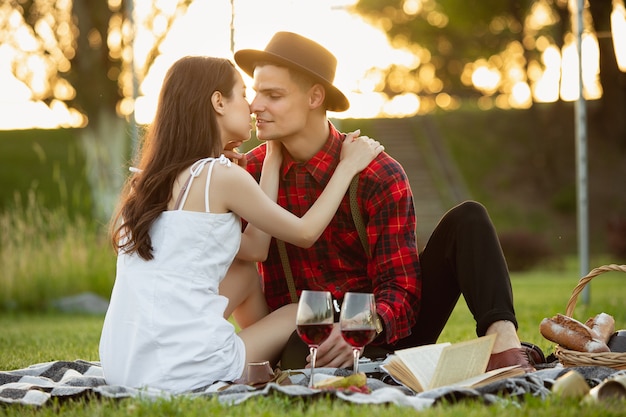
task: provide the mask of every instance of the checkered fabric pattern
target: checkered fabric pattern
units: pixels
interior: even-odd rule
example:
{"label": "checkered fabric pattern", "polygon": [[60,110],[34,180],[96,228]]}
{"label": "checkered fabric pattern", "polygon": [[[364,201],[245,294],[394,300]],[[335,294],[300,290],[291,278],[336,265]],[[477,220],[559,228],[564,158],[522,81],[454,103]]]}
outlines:
{"label": "checkered fabric pattern", "polygon": [[92,362],[81,360],[74,361],[57,361],[35,364],[23,369],[7,371],[0,371],[0,406],[2,403],[41,406],[47,403],[52,397],[63,398],[76,397],[90,393],[109,398],[119,398],[136,397],[149,398],[166,397],[172,395],[163,391],[149,388],[142,389],[120,386],[107,385],[99,362]]}
{"label": "checkered fabric pattern", "polygon": [[[0,408],[2,403],[41,406],[53,398],[67,398],[76,397],[90,393],[109,398],[167,398],[174,395],[158,389],[146,388],[139,389],[123,386],[107,385],[99,362],[77,361],[58,361],[36,364],[23,369],[7,371],[0,371]],[[290,396],[306,396],[311,397],[329,395],[322,391],[307,388],[308,370],[294,370],[290,377],[292,385],[282,386],[271,382],[261,389],[242,384],[231,384],[220,382],[183,394],[194,397],[201,396],[217,396],[220,402],[230,405],[237,404],[257,395],[269,395],[275,391]],[[379,393],[360,398],[339,392],[334,394],[339,398],[352,402],[369,403],[393,402],[414,407],[429,406],[429,401],[423,401],[413,398],[409,391],[390,386],[375,379],[369,379],[368,386]],[[319,368],[318,373],[330,376],[346,374],[347,370],[334,368]]]}
{"label": "checkered fabric pattern", "polygon": [[33,365],[24,369],[0,372],[0,402],[31,405],[42,405],[52,397],[69,397],[79,395],[94,388],[105,384],[102,369],[98,363],[83,361],[65,362],[64,360]]}
{"label": "checkered fabric pattern", "polygon": [[[430,407],[440,400],[454,402],[469,398],[480,399],[487,404],[510,401],[515,398],[522,399],[529,394],[545,400],[549,395],[551,386],[557,378],[572,369],[558,366],[517,377],[510,378],[476,389],[470,389],[451,386],[416,394],[403,387],[387,384],[375,378],[368,378],[369,394],[311,389],[307,387],[309,370],[294,370],[290,375],[291,385],[268,384],[260,389],[242,384],[218,383],[184,394],[193,397],[217,396],[218,401],[226,405],[237,405],[252,397],[278,394],[282,395],[312,398],[326,398],[330,395],[345,401],[362,404],[378,404],[391,403],[420,410]],[[100,363],[77,360],[73,361],[58,361],[36,364],[23,369],[0,372],[0,407],[15,404],[42,406],[53,398],[72,398],[90,393],[106,398],[168,398],[174,395],[163,391],[149,388],[141,389],[106,384]],[[582,374],[592,387],[612,376],[623,375],[626,371],[617,371],[611,368],[587,366],[574,368]],[[351,370],[332,368],[321,368],[316,370],[316,376],[348,375]]]}

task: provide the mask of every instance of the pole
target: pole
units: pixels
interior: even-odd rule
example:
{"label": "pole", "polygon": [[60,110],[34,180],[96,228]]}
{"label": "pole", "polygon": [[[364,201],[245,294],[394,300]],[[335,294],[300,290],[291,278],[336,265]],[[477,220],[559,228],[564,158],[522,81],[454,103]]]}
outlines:
{"label": "pole", "polygon": [[[589,271],[589,234],[588,229],[587,158],[587,132],[586,127],[587,123],[586,106],[583,90],[582,63],[583,63],[582,54],[583,12],[584,4],[584,0],[577,0],[576,37],[576,43],[578,55],[578,72],[579,94],[575,107],[576,154],[577,158],[576,164],[577,178],[577,205],[579,266],[579,277],[583,277],[587,275]],[[582,300],[584,304],[588,305],[590,301],[590,284],[583,289]]]}
{"label": "pole", "polygon": [[235,2],[234,0],[230,0],[231,6],[231,10],[230,31],[230,46],[231,54],[234,55],[235,39],[234,41],[235,31]]}
{"label": "pole", "polygon": [[135,25],[134,16],[134,5],[133,0],[126,0],[126,9],[131,29],[131,33],[130,46],[131,50],[129,66],[132,76],[132,93],[133,107],[129,116],[130,118],[130,127],[132,160],[134,160],[138,152],[139,145],[138,134],[138,130],[136,120],[135,106],[138,94],[138,81],[135,69],[134,58]]}

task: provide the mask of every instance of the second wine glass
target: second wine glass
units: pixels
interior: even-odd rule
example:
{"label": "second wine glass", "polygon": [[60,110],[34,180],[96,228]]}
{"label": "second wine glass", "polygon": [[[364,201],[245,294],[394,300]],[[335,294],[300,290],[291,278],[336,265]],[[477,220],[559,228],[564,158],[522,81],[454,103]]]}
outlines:
{"label": "second wine glass", "polygon": [[334,318],[333,314],[331,294],[327,291],[319,291],[303,290],[300,297],[298,305],[296,322],[297,332],[301,339],[309,346],[311,357],[311,367],[309,387],[314,387],[314,373],[317,351],[320,344],[329,337],[332,331]]}
{"label": "second wine glass", "polygon": [[358,373],[358,366],[361,350],[368,344],[373,341],[376,335],[376,311],[374,295],[370,293],[357,293],[349,292],[345,294],[341,309],[340,318],[341,333],[343,337],[353,348],[353,356],[354,358],[353,369],[354,374]]}

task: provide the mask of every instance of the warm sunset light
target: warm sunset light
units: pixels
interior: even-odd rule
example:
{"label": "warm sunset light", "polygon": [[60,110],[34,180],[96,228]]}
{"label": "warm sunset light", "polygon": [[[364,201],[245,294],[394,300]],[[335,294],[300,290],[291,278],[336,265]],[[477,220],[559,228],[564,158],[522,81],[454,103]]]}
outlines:
{"label": "warm sunset light", "polygon": [[[427,51],[393,48],[383,31],[368,24],[362,18],[346,10],[358,0],[325,0],[321,1],[275,0],[269,11],[266,3],[253,0],[234,0],[234,50],[245,48],[263,49],[273,34],[279,30],[295,31],[311,38],[328,47],[339,59],[335,83],[349,98],[351,105],[349,111],[330,115],[336,118],[406,117],[430,111],[436,106],[446,109],[455,109],[459,104],[456,99],[441,93],[441,81],[434,76],[434,68]],[[570,101],[578,98],[578,60],[574,37],[570,35],[561,51],[542,38],[533,40],[542,52],[542,62],[530,62],[523,66],[523,47],[517,42],[492,59],[511,63],[508,68],[500,68],[485,58],[466,65],[463,74],[463,82],[476,88],[487,96],[479,101],[479,107],[526,108],[534,102],[553,102],[559,99]],[[136,101],[130,97],[120,102],[119,111],[128,115],[134,110],[138,123],[149,123],[155,112],[157,96],[165,73],[171,64],[183,55],[214,55],[232,59],[231,42],[231,6],[229,1],[195,1],[190,5],[187,13],[176,20],[160,49],[161,53],[140,85]],[[85,122],[83,116],[58,100],[47,106],[38,99],[38,93],[46,89],[44,74],[46,70],[42,60],[31,58],[25,78],[30,80],[31,89],[12,76],[10,62],[16,51],[8,44],[2,44],[0,51],[0,129],[45,128],[82,126]],[[147,19],[151,2],[135,0],[135,62],[143,62],[152,42],[155,28],[164,31],[167,23]],[[599,78],[599,48],[595,35],[585,32],[583,39],[583,71],[584,95],[586,99],[598,99],[602,94]],[[619,68],[626,72],[626,11],[623,0],[613,0],[614,10],[611,16],[612,32]],[[22,51],[38,48],[30,31],[23,27],[20,14],[15,11],[7,20],[15,30],[15,43]],[[540,28],[552,22],[549,8],[538,1],[527,21],[529,28]],[[389,78],[389,88],[398,94],[391,100],[375,90],[382,84],[387,70],[393,67],[395,72]],[[406,0],[403,7],[408,16],[417,14],[424,5],[418,0]],[[429,98],[420,97],[410,88],[415,82],[425,85]],[[70,85],[57,87],[60,97],[70,97],[74,92]],[[120,29],[111,33],[107,42],[120,42]],[[175,3],[164,0],[159,3],[160,8],[171,8]],[[337,36],[329,27],[343,27],[342,36]],[[408,75],[410,71],[419,67],[419,79]],[[251,84],[250,77],[244,76],[246,83]]]}
{"label": "warm sunset light", "polygon": [[[584,96],[587,99],[598,99],[601,95],[601,89],[598,77],[599,65],[598,61],[599,55],[597,40],[594,35],[584,34],[582,42],[583,58],[582,76],[583,80]],[[567,40],[563,49],[561,64],[561,74],[560,95],[563,100],[568,101],[574,101],[578,99],[579,95],[578,72],[577,74],[578,60],[578,54],[576,48],[574,37],[570,36]]]}
{"label": "warm sunset light", "polygon": [[476,62],[471,77],[471,81],[474,86],[480,90],[490,94],[494,93],[496,91],[501,79],[501,74],[496,70],[489,67],[485,60]]}
{"label": "warm sunset light", "polygon": [[537,64],[531,74],[533,76],[534,84],[532,89],[535,100],[539,102],[553,102],[557,100],[559,96],[559,91],[561,60],[559,49],[554,46],[550,45],[544,51],[542,55],[542,63],[547,70],[543,71]]}
{"label": "warm sunset light", "polygon": [[621,71],[626,72],[626,8],[623,1],[619,0],[614,0],[614,9],[611,15],[611,30],[613,34],[613,41],[618,65]]}
{"label": "warm sunset light", "polygon": [[[417,114],[419,106],[417,97],[411,98],[412,94],[402,95],[390,102],[373,89],[382,82],[385,69],[392,65],[402,65],[410,68],[419,65],[419,59],[409,52],[392,48],[384,33],[366,23],[359,17],[348,13],[344,7],[354,4],[357,0],[340,0],[313,2],[280,0],[281,14],[275,13],[277,3],[268,14],[266,5],[254,0],[235,0],[235,49],[263,49],[273,34],[281,30],[298,32],[324,45],[338,57],[338,64],[335,83],[349,98],[351,106],[348,111],[330,115],[336,117],[372,118],[384,114],[397,117]],[[159,57],[140,87],[140,96],[136,99],[135,116],[138,123],[149,123],[155,112],[157,95],[165,72],[176,59],[189,54],[204,54],[232,58],[230,47],[230,7],[227,2],[212,4],[205,2],[196,2],[191,5],[187,14],[177,20],[162,47],[163,56]],[[136,61],[141,62],[151,40],[141,29],[141,17],[136,22],[140,26],[136,46]],[[345,28],[345,36],[337,38],[335,32],[322,29],[319,24],[322,20],[331,27],[338,26]],[[252,80],[244,73],[245,84],[252,85]],[[137,15],[145,15],[148,11],[136,8]],[[353,45],[367,45],[366,53]],[[247,95],[252,98],[254,93],[250,88]]]}

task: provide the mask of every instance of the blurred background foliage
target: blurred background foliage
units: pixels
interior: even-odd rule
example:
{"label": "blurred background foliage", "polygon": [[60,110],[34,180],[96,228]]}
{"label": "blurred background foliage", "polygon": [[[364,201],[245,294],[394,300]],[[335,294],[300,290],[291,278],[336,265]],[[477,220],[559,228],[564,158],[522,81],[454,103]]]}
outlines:
{"label": "blurred background foliage", "polygon": [[[134,101],[143,80],[147,77],[174,22],[188,10],[193,0],[141,1],[144,14],[140,23],[134,20],[133,7],[139,1],[115,0],[96,2],[89,0],[11,0],[0,5],[0,42],[18,51],[11,61],[12,73],[30,89],[32,97],[54,107],[64,103],[80,127],[49,130],[0,131],[0,206],[3,306],[18,304],[40,309],[50,297],[87,289],[108,296],[114,275],[114,259],[104,232],[142,131],[133,118]],[[347,8],[385,31],[394,46],[410,50],[416,59],[413,66],[391,65],[374,88],[391,99],[409,93],[419,97],[420,109],[414,118],[428,117],[436,124],[451,155],[457,163],[473,197],[488,205],[513,268],[526,269],[575,253],[576,227],[576,188],[574,152],[574,107],[557,94],[552,103],[538,103],[531,89],[546,68],[545,55],[552,47],[559,51],[573,43],[575,1],[560,0],[360,0]],[[598,82],[600,95],[587,103],[588,119],[591,249],[594,254],[609,254],[618,263],[626,260],[626,162],[626,72],[618,66],[611,23],[612,12],[625,9],[623,0],[587,0],[584,12],[584,33],[597,41]],[[150,47],[140,56],[132,52],[136,24],[148,29]],[[358,126],[366,133],[375,120],[335,120],[345,131]],[[33,68],[45,68],[45,80],[35,80]],[[32,42],[25,48],[17,34],[26,31]],[[520,85],[525,85],[525,100],[513,99]],[[490,75],[495,82],[479,83],[480,73]],[[243,150],[259,143],[252,139]],[[228,1],[233,9],[237,0]]]}
{"label": "blurred background foliage", "polygon": [[[486,107],[493,103],[502,108],[508,107],[515,89],[524,85],[535,86],[546,65],[546,51],[556,48],[562,53],[565,46],[575,43],[577,14],[575,1],[561,0],[446,0],[359,0],[355,7],[356,11],[384,30],[394,45],[411,49],[420,60],[415,68],[393,68],[389,71],[381,88],[391,96],[405,92],[407,88],[425,97],[446,94],[453,97],[472,98]],[[619,68],[616,53],[617,40],[626,36],[626,32],[618,32],[618,27],[612,28],[611,16],[624,15],[623,1],[588,0],[582,12],[583,36],[597,43],[600,97],[599,104],[590,108],[589,121],[595,128],[600,140],[612,141],[622,150],[626,149],[626,76],[626,56],[621,57],[624,68]],[[475,81],[479,69],[484,72],[493,72],[496,81],[483,84]],[[592,64],[595,57],[587,51],[588,56],[583,56],[583,65]],[[515,104],[530,108],[532,100]]]}

